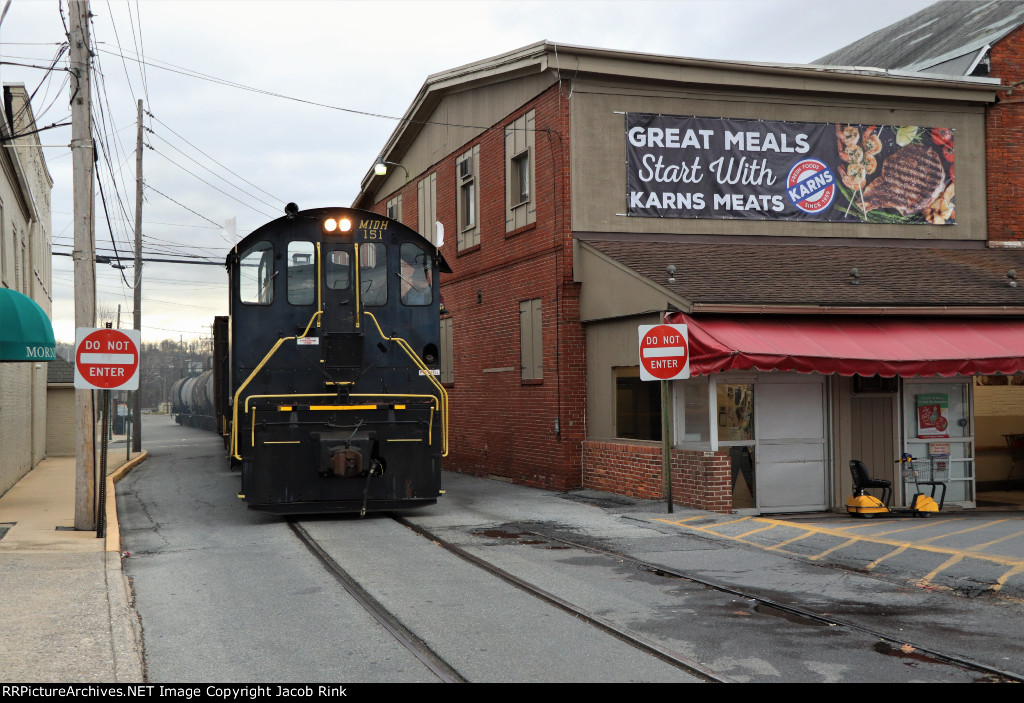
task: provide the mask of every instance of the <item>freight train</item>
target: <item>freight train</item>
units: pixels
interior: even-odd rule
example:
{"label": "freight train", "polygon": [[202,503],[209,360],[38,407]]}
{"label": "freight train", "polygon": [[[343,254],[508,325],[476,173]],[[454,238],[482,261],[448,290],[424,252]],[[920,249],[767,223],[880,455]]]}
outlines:
{"label": "freight train", "polygon": [[374,213],[342,207],[303,210],[289,203],[285,216],[263,225],[239,242],[226,257],[230,286],[230,316],[221,334],[227,337],[223,379],[209,382],[223,400],[216,421],[225,437],[231,463],[241,471],[240,496],[254,509],[284,514],[379,511],[433,504],[441,493],[441,461],[448,451],[448,397],[440,381],[440,272],[451,272],[437,246],[400,222]]}

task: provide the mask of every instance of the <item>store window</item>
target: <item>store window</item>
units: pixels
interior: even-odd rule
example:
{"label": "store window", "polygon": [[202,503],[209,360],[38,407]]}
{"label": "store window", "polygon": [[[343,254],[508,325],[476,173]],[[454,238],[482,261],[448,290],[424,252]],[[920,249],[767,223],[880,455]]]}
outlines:
{"label": "store window", "polygon": [[752,509],[757,507],[756,478],[755,473],[754,382],[719,382],[716,391],[716,417],[719,446],[729,452],[731,464],[731,481],[733,497],[733,509]]}
{"label": "store window", "polygon": [[616,421],[615,436],[619,438],[660,441],[662,437],[661,402],[660,383],[640,380],[640,366],[614,367]]}
{"label": "store window", "polygon": [[711,409],[709,405],[709,379],[706,375],[673,382],[673,394],[675,405],[676,438],[682,448],[709,449],[711,440]]}

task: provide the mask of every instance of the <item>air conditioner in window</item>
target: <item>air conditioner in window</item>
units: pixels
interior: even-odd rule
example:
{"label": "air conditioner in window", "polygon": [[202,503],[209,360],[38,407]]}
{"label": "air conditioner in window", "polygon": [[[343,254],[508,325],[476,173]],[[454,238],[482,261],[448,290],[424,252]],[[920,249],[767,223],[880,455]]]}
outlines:
{"label": "air conditioner in window", "polygon": [[472,176],[472,159],[471,157],[459,162],[459,178],[463,180]]}

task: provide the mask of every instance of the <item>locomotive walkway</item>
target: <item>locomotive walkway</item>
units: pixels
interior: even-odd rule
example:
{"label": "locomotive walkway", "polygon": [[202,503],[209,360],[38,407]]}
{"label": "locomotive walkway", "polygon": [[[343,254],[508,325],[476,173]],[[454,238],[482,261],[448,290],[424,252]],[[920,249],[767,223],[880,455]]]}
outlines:
{"label": "locomotive walkway", "polygon": [[[952,512],[927,519],[891,519],[860,520],[841,515],[766,517],[719,515],[681,508],[667,515],[662,504],[587,491],[577,491],[561,497],[599,507],[593,514],[594,525],[564,526],[582,533],[618,521],[641,523],[663,534],[663,539],[677,542],[689,565],[714,581],[795,594],[820,591],[818,580],[834,581],[837,567],[859,581],[857,588],[896,593],[922,603],[940,591],[951,590],[963,595],[985,594],[985,598],[955,599],[956,618],[981,618],[974,611],[993,595],[1019,609],[1024,600],[1024,514],[1021,510]],[[144,682],[145,676],[141,635],[129,588],[123,575],[119,529],[112,483],[107,492],[107,539],[98,539],[95,532],[72,531],[74,506],[74,458],[46,459],[0,499],[0,682]],[[551,510],[549,492],[454,475],[445,478],[450,491],[498,491],[533,515]],[[123,443],[108,462],[125,472],[148,457],[145,451],[127,461]],[[413,518],[428,524],[445,518],[442,511]]]}

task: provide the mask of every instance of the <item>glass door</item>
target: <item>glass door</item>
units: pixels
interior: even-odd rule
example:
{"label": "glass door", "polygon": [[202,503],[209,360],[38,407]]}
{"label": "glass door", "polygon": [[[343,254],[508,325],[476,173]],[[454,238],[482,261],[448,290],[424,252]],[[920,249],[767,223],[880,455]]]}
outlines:
{"label": "glass door", "polygon": [[[959,379],[953,380],[906,379],[904,383],[902,398],[902,419],[903,451],[922,461],[921,466],[930,469],[933,465],[941,474],[935,478],[944,478],[948,475],[945,503],[957,503],[970,508],[975,506],[974,442],[971,379]],[[916,492],[931,493],[931,486],[918,486],[901,472],[900,481],[902,487],[904,503]],[[938,489],[935,498],[940,498]]]}

